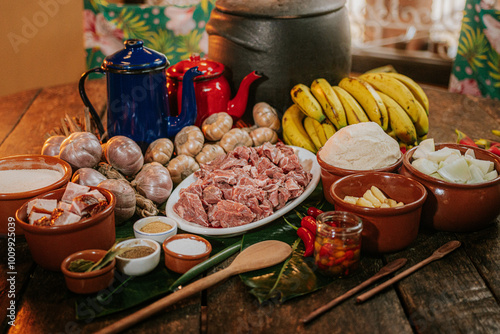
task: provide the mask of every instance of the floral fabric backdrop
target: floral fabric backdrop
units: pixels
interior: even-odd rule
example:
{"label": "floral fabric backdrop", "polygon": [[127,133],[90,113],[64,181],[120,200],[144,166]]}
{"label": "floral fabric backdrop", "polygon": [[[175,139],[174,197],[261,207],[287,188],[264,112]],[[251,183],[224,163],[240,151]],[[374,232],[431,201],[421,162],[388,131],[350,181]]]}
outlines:
{"label": "floral fabric backdrop", "polygon": [[161,5],[167,1],[155,1],[160,5],[125,5],[108,2],[104,0],[84,0],[84,46],[86,51],[87,69],[100,66],[105,57],[123,48],[123,41],[132,38],[142,39],[145,46],[165,54],[172,65],[184,59],[188,59],[193,52],[204,56],[208,51],[208,35],[205,31],[205,27],[216,0],[185,0],[169,1],[167,5]]}
{"label": "floral fabric backdrop", "polygon": [[496,6],[496,0],[467,0],[465,7],[460,36],[457,55],[455,59],[449,86],[449,91],[465,94],[488,97],[500,100],[500,11]]}

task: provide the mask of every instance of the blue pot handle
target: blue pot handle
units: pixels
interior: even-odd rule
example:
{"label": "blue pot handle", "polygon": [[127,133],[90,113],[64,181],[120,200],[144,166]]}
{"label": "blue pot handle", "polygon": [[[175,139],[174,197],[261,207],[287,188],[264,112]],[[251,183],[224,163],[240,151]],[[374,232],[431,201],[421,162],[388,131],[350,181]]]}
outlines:
{"label": "blue pot handle", "polygon": [[104,71],[99,67],[88,70],[81,77],[79,81],[79,92],[82,100],[84,104],[89,110],[92,118],[96,124],[100,135],[102,137],[105,131],[100,118],[95,109],[90,102],[85,91],[85,86],[84,88],[85,81],[88,75],[92,73],[104,73]]}

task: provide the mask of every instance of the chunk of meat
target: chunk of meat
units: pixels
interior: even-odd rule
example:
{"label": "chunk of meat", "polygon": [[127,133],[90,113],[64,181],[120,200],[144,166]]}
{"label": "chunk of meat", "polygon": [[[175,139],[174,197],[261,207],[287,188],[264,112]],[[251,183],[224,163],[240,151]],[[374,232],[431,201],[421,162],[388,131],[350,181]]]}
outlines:
{"label": "chunk of meat", "polygon": [[196,195],[188,192],[184,192],[179,198],[179,200],[174,204],[173,209],[179,216],[187,221],[195,223],[206,227],[210,226],[207,214],[204,209],[202,203],[201,199]]}
{"label": "chunk of meat", "polygon": [[52,213],[53,210],[57,208],[57,200],[55,199],[40,199],[36,198],[28,202],[27,208],[27,212],[28,216],[33,211],[40,213]]}
{"label": "chunk of meat", "polygon": [[222,200],[222,191],[216,186],[214,185],[210,185],[203,189],[202,197],[204,201],[208,204],[216,204],[220,201]]}
{"label": "chunk of meat", "polygon": [[223,200],[218,203],[215,207],[212,215],[214,220],[220,221],[220,226],[224,228],[228,227],[232,227],[244,225],[249,223],[253,221],[256,216],[247,206],[237,202],[228,200]]}
{"label": "chunk of meat", "polygon": [[90,191],[90,187],[81,185],[71,182],[69,182],[66,187],[65,191],[61,199],[61,201],[68,203],[72,203],[72,200],[76,197],[80,195],[82,195]]}

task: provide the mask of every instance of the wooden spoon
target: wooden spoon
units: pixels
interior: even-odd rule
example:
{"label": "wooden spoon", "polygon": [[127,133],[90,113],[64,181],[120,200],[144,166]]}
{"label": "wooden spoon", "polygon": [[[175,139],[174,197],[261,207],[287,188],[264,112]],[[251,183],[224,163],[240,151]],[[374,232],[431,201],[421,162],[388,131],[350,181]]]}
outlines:
{"label": "wooden spoon", "polygon": [[134,313],[96,332],[101,334],[106,333],[117,333],[155,314],[165,308],[183,299],[210,287],[227,278],[233,275],[264,268],[277,264],[285,260],[291,254],[292,250],[290,246],[283,242],[275,240],[267,240],[251,245],[240,253],[228,267],[211,275],[198,280]]}
{"label": "wooden spoon", "polygon": [[336,298],[312,312],[305,318],[300,321],[305,324],[309,322],[318,316],[322,314],[328,310],[339,304],[346,299],[352,296],[358,292],[362,290],[379,279],[397,270],[406,264],[407,259],[401,258],[391,262],[383,267],[373,276],[357,286],[340,296]]}
{"label": "wooden spoon", "polygon": [[394,283],[407,276],[431,262],[440,259],[451,252],[460,247],[461,243],[456,240],[447,243],[435,250],[433,254],[426,259],[420,262],[390,279],[380,285],[365,293],[357,297],[356,300],[359,304],[365,301]]}

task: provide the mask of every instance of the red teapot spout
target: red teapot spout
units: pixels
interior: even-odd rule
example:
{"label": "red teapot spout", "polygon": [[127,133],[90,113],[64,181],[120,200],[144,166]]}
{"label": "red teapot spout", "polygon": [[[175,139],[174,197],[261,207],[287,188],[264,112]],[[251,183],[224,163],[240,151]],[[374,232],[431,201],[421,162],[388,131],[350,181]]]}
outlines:
{"label": "red teapot spout", "polygon": [[233,99],[228,102],[227,109],[227,113],[233,117],[233,120],[236,120],[242,117],[245,111],[248,99],[249,89],[251,84],[257,79],[262,77],[262,74],[256,71],[251,72],[251,73],[244,77],[240,84],[238,91],[236,95]]}

